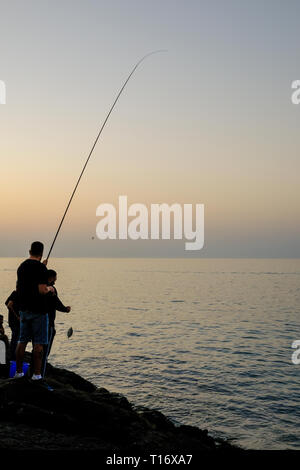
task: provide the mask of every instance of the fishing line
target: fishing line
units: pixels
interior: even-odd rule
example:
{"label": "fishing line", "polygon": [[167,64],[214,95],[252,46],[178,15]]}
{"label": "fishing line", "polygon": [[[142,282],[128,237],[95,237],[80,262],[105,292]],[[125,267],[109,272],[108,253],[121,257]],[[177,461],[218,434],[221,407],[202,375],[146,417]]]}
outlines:
{"label": "fishing line", "polygon": [[116,97],[106,117],[94,142],[86,160],[69,200],[66,208],[57,230],[46,259],[48,260],[49,258],[57,238],[64,221],[81,179],[84,173],[89,161],[98,141],[105,126],[114,108],[124,89],[137,68],[145,59],[151,55],[162,52],[166,52],[166,50],[159,50],[148,53],[140,59],[134,67],[124,83],[122,87]]}

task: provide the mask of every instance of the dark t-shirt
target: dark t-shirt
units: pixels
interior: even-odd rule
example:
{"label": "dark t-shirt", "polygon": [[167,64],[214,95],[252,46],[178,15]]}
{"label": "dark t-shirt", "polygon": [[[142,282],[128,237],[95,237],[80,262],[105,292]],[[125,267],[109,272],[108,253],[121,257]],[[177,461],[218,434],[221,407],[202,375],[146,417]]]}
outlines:
{"label": "dark t-shirt", "polygon": [[20,311],[28,311],[34,313],[41,313],[39,314],[47,313],[47,308],[45,299],[45,295],[40,294],[38,288],[38,284],[47,284],[48,278],[47,269],[45,265],[37,260],[27,259],[19,266],[17,273],[17,291]]}
{"label": "dark t-shirt", "polygon": [[61,312],[68,312],[67,307],[65,307],[59,298],[58,295],[56,288],[54,287],[55,294],[50,293],[46,295],[47,309],[48,316],[49,320],[49,326],[55,328],[55,326],[56,310],[57,310]]}

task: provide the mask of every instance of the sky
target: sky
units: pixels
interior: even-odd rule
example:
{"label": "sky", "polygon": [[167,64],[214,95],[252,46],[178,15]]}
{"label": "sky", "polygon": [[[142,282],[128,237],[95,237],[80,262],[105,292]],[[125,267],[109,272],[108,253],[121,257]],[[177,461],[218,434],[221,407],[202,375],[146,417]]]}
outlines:
{"label": "sky", "polygon": [[[161,1],[155,0],[52,0],[1,1],[0,6],[0,79],[6,83],[6,105],[0,104],[0,213],[1,217],[0,256],[24,256],[31,241],[42,240],[49,247],[68,200],[96,135],[118,91],[135,63],[149,51],[167,49],[165,53],[153,55],[141,64],[122,95],[102,135],[81,182],[53,251],[54,256],[253,257],[299,257],[300,247],[299,189],[300,159],[300,107],[291,103],[291,83],[300,78],[299,45],[300,2],[296,1],[258,0]],[[205,204],[205,245],[201,251],[185,252],[183,241],[136,240],[99,240],[96,236],[96,208],[103,203],[118,205],[119,195],[127,195],[129,204],[141,203],[149,207],[154,203]]]}

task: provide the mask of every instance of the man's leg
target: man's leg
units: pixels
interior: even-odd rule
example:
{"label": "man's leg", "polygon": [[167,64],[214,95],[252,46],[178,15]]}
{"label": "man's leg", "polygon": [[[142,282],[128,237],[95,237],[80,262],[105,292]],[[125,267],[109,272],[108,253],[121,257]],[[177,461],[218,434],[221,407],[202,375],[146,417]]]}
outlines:
{"label": "man's leg", "polygon": [[28,343],[19,342],[16,351],[16,369],[17,373],[22,373],[23,371],[23,361],[27,344]]}
{"label": "man's leg", "polygon": [[39,344],[34,344],[33,348],[34,368],[34,373],[36,376],[40,376],[41,374],[42,365],[43,353],[43,345]]}
{"label": "man's leg", "polygon": [[11,360],[15,360],[16,358],[16,350],[19,338],[20,332],[20,331],[19,327],[13,327],[15,328],[11,328],[12,333],[10,345],[10,358]]}
{"label": "man's leg", "polygon": [[19,340],[16,351],[16,373],[19,374],[23,373],[23,363],[26,347],[31,335],[31,326],[30,315],[26,312],[20,311],[20,331]]}
{"label": "man's leg", "polygon": [[34,374],[32,378],[35,380],[42,378],[41,375],[43,359],[44,345],[48,344],[48,314],[35,314],[33,322],[33,347],[34,369]]}

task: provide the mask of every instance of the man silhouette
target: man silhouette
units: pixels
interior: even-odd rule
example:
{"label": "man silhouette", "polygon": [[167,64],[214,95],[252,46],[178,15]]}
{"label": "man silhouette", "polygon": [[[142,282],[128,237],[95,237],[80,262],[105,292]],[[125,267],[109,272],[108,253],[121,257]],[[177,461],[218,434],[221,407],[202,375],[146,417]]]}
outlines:
{"label": "man silhouette", "polygon": [[16,369],[15,379],[24,376],[22,368],[25,351],[28,342],[32,340],[33,346],[33,360],[34,372],[31,380],[42,380],[41,372],[43,352],[43,345],[48,344],[48,322],[47,305],[45,299],[47,293],[54,292],[53,286],[47,286],[48,278],[48,274],[46,266],[41,261],[44,247],[41,242],[36,241],[32,243],[29,253],[30,257],[19,266],[17,273],[17,290],[20,313],[20,335],[18,345],[16,351]]}

